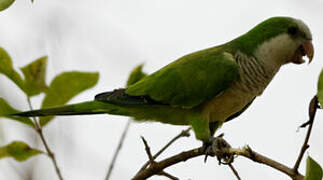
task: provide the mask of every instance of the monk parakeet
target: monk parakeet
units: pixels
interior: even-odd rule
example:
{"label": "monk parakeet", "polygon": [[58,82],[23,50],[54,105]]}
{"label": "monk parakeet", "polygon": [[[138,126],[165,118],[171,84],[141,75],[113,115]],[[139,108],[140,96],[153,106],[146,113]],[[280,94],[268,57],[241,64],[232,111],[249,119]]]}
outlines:
{"label": "monk parakeet", "polygon": [[306,55],[311,63],[314,54],[311,33],[308,27],[300,20],[289,17],[272,17],[262,22],[243,35],[227,43],[192,53],[182,57],[151,74],[144,77],[140,80],[126,88],[117,89],[113,91],[101,93],[95,96],[95,100],[87,102],[59,107],[29,111],[14,114],[20,116],[78,115],[85,114],[99,114],[103,113],[133,117],[137,121],[154,121],[176,125],[189,125],[193,128],[196,138],[204,142],[208,142],[218,127],[241,114],[253,101],[256,97],[261,95],[264,90],[282,65],[291,63],[300,64],[305,62],[302,58]]}

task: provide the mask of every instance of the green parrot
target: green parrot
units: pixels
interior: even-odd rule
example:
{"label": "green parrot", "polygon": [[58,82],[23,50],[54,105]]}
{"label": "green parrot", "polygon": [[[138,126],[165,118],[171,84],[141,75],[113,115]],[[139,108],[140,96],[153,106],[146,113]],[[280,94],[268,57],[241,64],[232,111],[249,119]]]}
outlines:
{"label": "green parrot", "polygon": [[17,113],[14,116],[42,116],[65,115],[101,114],[103,113],[133,117],[136,121],[153,121],[175,125],[189,125],[193,128],[196,138],[206,143],[210,141],[217,129],[225,122],[238,116],[249,107],[256,97],[261,95],[264,90],[282,65],[291,63],[298,64],[304,63],[303,56],[307,56],[310,64],[314,53],[311,33],[308,27],[300,20],[289,17],[272,17],[262,22],[246,33],[231,41],[224,44],[199,51],[184,56],[153,73],[142,78],[128,87],[102,93],[95,96],[95,100],[76,104]]}

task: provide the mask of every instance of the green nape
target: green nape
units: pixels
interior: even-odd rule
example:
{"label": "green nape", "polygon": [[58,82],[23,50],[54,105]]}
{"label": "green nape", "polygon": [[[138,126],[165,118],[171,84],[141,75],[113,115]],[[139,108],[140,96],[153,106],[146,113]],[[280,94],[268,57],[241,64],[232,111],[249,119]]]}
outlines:
{"label": "green nape", "polygon": [[[287,17],[273,17],[268,19],[257,25],[249,31],[243,35],[225,44],[226,48],[229,49],[234,50],[238,50],[249,56],[252,56],[254,51],[259,45],[268,40],[278,35],[283,33],[287,33],[288,27],[297,27],[297,25],[295,21],[291,18]],[[236,52],[232,52],[230,53],[234,53]]]}

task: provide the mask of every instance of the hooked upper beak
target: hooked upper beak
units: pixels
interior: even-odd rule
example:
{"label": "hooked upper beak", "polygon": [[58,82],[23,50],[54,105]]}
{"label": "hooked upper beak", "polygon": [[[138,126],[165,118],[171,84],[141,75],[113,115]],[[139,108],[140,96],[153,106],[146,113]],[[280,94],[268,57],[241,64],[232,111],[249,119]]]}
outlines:
{"label": "hooked upper beak", "polygon": [[314,54],[314,50],[313,45],[311,40],[306,40],[301,46],[303,47],[305,55],[308,57],[309,61],[308,65],[310,62],[311,64]]}
{"label": "hooked upper beak", "polygon": [[306,40],[301,44],[295,52],[295,53],[291,59],[291,63],[292,62],[296,64],[301,64],[305,62],[305,59],[304,61],[303,56],[307,56],[309,60],[309,62],[310,64],[312,60],[314,55],[314,50],[313,45],[311,40]]}

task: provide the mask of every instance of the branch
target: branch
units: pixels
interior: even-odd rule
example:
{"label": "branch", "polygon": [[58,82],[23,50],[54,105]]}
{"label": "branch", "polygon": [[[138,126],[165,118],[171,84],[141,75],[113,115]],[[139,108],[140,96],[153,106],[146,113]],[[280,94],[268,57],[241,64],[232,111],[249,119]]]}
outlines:
{"label": "branch", "polygon": [[147,142],[143,136],[141,136],[141,138],[145,146],[145,149],[149,159],[149,161],[151,165],[154,164],[154,160],[150,150],[150,147],[149,147]]}
{"label": "branch", "polygon": [[180,179],[166,172],[162,171],[159,175],[165,176],[166,177],[172,180],[178,180]]}
{"label": "branch", "polygon": [[128,131],[129,127],[131,123],[131,120],[129,119],[126,125],[119,141],[119,143],[117,147],[113,156],[113,158],[110,164],[107,175],[106,174],[105,180],[109,180],[110,177],[112,173],[112,171],[114,167],[114,165],[117,159],[119,153],[121,149],[125,138]]}
{"label": "branch", "polygon": [[313,125],[316,112],[319,107],[318,103],[318,99],[317,96],[314,96],[310,102],[309,109],[309,121],[300,126],[303,127],[307,127],[305,126],[309,125],[305,139],[299,155],[295,163],[294,168],[293,167],[294,172],[298,172],[298,169],[305,152],[309,147],[308,143],[310,136]]}
{"label": "branch", "polygon": [[264,164],[273,168],[291,177],[292,179],[297,180],[301,180],[305,177],[304,176],[295,171],[291,168],[287,167],[287,166],[280,163],[269,158],[254,151],[248,146],[245,147],[241,149],[237,149],[231,148],[229,151],[229,153],[236,155],[243,156],[249,159],[259,163]]}
{"label": "branch", "polygon": [[[172,144],[177,140],[182,137],[188,137],[190,136],[189,132],[191,129],[191,127],[190,127],[185,130],[181,131],[181,133],[180,133],[172,139],[162,148],[153,156],[154,161],[161,153],[162,153]],[[147,161],[141,168],[138,173],[142,170],[146,168],[149,164],[149,161]]]}
{"label": "branch", "polygon": [[[154,164],[143,170],[138,173],[132,180],[143,180],[148,178],[163,171],[164,169],[177,163],[186,161],[188,160],[205,154],[204,149],[205,148],[202,147],[198,148],[183,152],[165,159],[159,162],[155,162]],[[248,146],[241,149],[237,149],[231,148],[229,149],[229,153],[236,155],[243,156],[247,158],[256,162],[264,164],[284,173],[285,174],[296,180],[300,180],[305,177],[304,176],[296,172],[291,168],[287,167],[287,166],[280,163],[269,158],[254,151]]]}
{"label": "branch", "polygon": [[[34,122],[34,128],[36,132],[37,132],[40,137],[43,144],[46,150],[48,157],[51,159],[55,169],[57,175],[60,180],[63,180],[63,178],[61,174],[60,170],[57,164],[57,159],[56,161],[55,155],[49,147],[47,142],[43,134],[42,128],[39,123],[35,117],[32,117],[32,118]],[[27,97],[28,104],[30,108],[30,110],[33,110],[31,102],[29,97]]]}
{"label": "branch", "polygon": [[[152,166],[157,162],[155,162],[150,150],[150,148],[147,142],[144,137],[141,137],[142,140],[145,146],[145,149],[148,156],[150,165]],[[157,174],[158,175],[167,177],[172,180],[179,180],[178,178],[164,171],[162,171]]]}
{"label": "branch", "polygon": [[238,180],[242,180],[241,179],[237,171],[232,164],[233,163],[229,163],[228,165],[233,172],[235,176],[236,176]]}
{"label": "branch", "polygon": [[[293,168],[291,168],[283,164],[269,158],[254,151],[248,146],[241,149],[229,148],[225,149],[223,153],[225,153],[233,155],[242,156],[251,160],[255,162],[263,164],[271,167],[287,175],[294,180],[303,180],[304,176],[298,172],[298,168],[306,150],[309,146],[308,143],[312,128],[316,112],[319,107],[318,100],[315,95],[310,102],[309,111],[309,116],[310,118],[308,122],[304,123],[301,127],[306,127],[308,124],[309,126],[302,148],[295,164]],[[144,166],[131,180],[144,180],[154,175],[159,175],[164,173],[164,169],[180,162],[183,162],[188,160],[205,154],[205,149],[202,145],[202,147],[182,152],[178,154],[157,162],[153,159],[154,163],[150,164],[150,166]],[[232,164],[228,164],[238,179],[241,179],[238,174],[236,170],[233,168]]]}
{"label": "branch", "polygon": [[173,156],[165,159],[159,162],[155,162],[154,164],[149,166],[145,169],[142,170],[136,174],[134,178],[131,179],[134,180],[144,180],[156,174],[158,174],[161,172],[166,168],[173,165],[201,155],[204,155],[204,149],[205,148],[201,147],[199,148],[198,148],[183,152]]}

